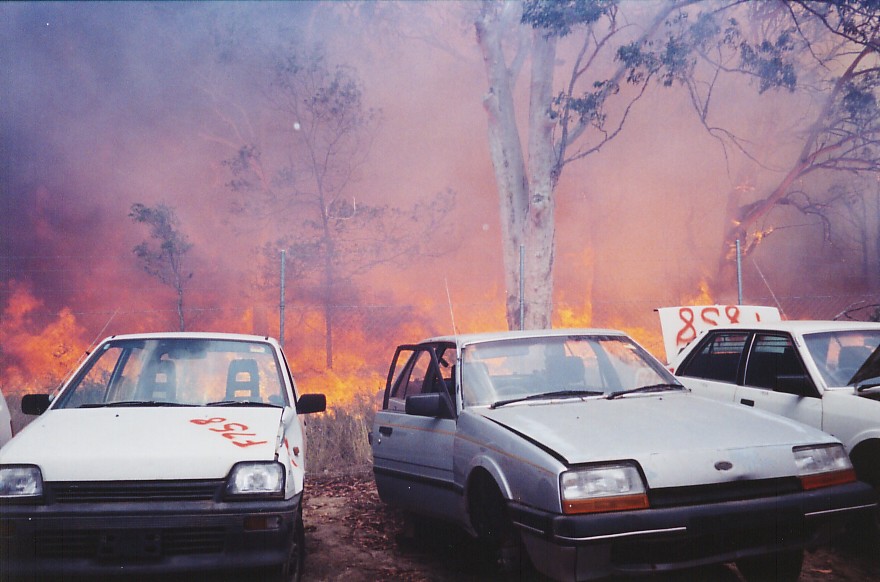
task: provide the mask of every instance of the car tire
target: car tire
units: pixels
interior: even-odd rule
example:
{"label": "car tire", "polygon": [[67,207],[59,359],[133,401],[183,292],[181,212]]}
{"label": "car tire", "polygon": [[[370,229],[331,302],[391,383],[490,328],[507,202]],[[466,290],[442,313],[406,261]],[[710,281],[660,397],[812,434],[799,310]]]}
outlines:
{"label": "car tire", "polygon": [[520,579],[520,576],[530,573],[532,569],[518,531],[513,525],[508,516],[506,502],[494,480],[487,475],[479,474],[474,476],[469,495],[469,509],[471,524],[485,548],[489,558],[507,579]]}
{"label": "car tire", "polygon": [[803,550],[790,550],[768,555],[742,559],[737,561],[736,565],[744,579],[748,582],[796,582],[800,576],[803,562]]}
{"label": "car tire", "polygon": [[[878,500],[880,500],[880,441],[872,439],[861,443],[852,450],[850,457],[858,479],[869,484],[874,487]],[[880,505],[869,514],[862,516],[849,526],[864,538],[876,541],[880,534]]]}
{"label": "car tire", "polygon": [[286,561],[279,567],[275,569],[275,575],[267,578],[270,580],[276,580],[279,582],[300,582],[302,578],[305,562],[305,538],[304,525],[301,512],[301,509],[295,522],[295,529],[292,541],[289,547]]}

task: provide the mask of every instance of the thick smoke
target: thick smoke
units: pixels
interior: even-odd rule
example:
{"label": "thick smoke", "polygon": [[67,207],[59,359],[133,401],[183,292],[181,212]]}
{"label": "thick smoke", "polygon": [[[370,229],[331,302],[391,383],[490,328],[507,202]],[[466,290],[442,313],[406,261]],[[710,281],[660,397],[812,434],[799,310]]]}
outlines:
{"label": "thick smoke", "polygon": [[[279,237],[249,215],[232,213],[236,202],[225,161],[250,140],[273,132],[265,97],[270,59],[291,47],[322,45],[333,62],[352,66],[362,80],[369,105],[383,111],[368,162],[358,173],[352,196],[374,204],[407,207],[450,189],[457,194],[444,252],[384,268],[354,282],[372,312],[353,333],[376,345],[370,366],[380,366],[394,342],[416,340],[422,334],[467,331],[504,326],[499,216],[481,101],[487,85],[466,12],[475,6],[467,3],[143,3],[0,3],[0,63],[4,72],[0,128],[0,311],[7,312],[25,294],[34,299],[26,318],[4,317],[1,359],[21,361],[10,335],[43,335],[63,317],[72,318],[73,342],[83,348],[101,334],[174,328],[174,292],[142,271],[130,250],[148,234],[126,216],[133,202],[171,204],[194,246],[189,258],[194,275],[186,296],[192,328],[277,334],[277,288],[257,288],[257,248]],[[622,137],[585,162],[567,169],[558,191],[557,301],[563,323],[649,327],[653,322],[652,308],[699,296],[701,280],[714,269],[726,193],[737,185],[736,168],[696,120],[681,90],[652,90],[634,110]],[[747,274],[752,285],[788,291],[804,283],[802,244],[823,247],[814,227],[806,226],[792,230],[761,261],[761,278],[753,268]],[[322,326],[290,305],[288,335],[316,334]],[[305,357],[322,344],[319,339],[299,345]],[[593,302],[602,299],[611,311],[598,318]],[[731,115],[749,118],[755,108],[742,108]],[[775,103],[753,101],[776,112]],[[773,252],[787,268],[775,267]]]}

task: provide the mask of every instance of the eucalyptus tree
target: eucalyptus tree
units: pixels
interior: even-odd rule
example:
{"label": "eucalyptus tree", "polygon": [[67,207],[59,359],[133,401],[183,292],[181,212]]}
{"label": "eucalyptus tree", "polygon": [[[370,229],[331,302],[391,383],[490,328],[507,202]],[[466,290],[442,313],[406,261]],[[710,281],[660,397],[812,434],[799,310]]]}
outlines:
{"label": "eucalyptus tree", "polygon": [[[838,181],[880,174],[880,6],[870,1],[804,1],[764,2],[741,6],[735,3],[702,11],[681,37],[693,48],[695,57],[686,75],[681,76],[699,119],[709,133],[717,138],[726,152],[740,154],[740,178],[730,189],[724,209],[724,232],[712,287],[718,291],[732,285],[733,253],[738,240],[744,256],[754,253],[779,224],[773,212],[781,208],[795,208],[802,214],[815,217],[829,239],[832,227],[849,228],[832,218],[865,203],[841,191],[850,189]],[[790,93],[790,103],[800,103],[800,117],[784,130],[790,146],[783,152],[742,136],[742,128],[720,125],[714,119],[725,109],[718,87],[730,76],[753,85],[760,95],[773,90]],[[759,170],[772,170],[777,178],[761,190],[745,187]],[[873,272],[880,272],[880,264],[873,265]]]}
{"label": "eucalyptus tree", "polygon": [[160,203],[152,207],[139,203],[134,203],[130,209],[129,217],[136,223],[143,224],[149,228],[150,240],[144,240],[133,248],[133,252],[140,262],[143,270],[174,290],[176,294],[176,308],[180,331],[185,331],[184,294],[186,287],[194,275],[187,267],[187,255],[193,246],[187,235],[180,230],[180,222],[173,207]]}
{"label": "eucalyptus tree", "polygon": [[[773,154],[742,137],[743,128],[715,122],[715,114],[723,107],[719,87],[722,81],[752,85],[759,95],[771,92],[804,92],[814,105],[789,134],[801,142],[774,186],[763,192],[753,192],[736,182],[723,206],[725,229],[711,287],[717,292],[733,285],[731,251],[739,239],[749,254],[773,231],[770,213],[781,204],[814,213],[825,208],[803,192],[804,178],[824,172],[871,173],[880,170],[878,90],[878,12],[877,2],[848,0],[744,3],[737,0],[710,2],[679,0],[654,3],[583,0],[505,2],[486,0],[480,4],[473,20],[489,86],[483,100],[488,122],[489,148],[496,178],[503,237],[508,326],[548,327],[551,323],[555,250],[557,185],[566,166],[597,153],[621,134],[634,107],[654,86],[682,88],[706,130],[720,142],[722,154],[729,159],[735,153],[761,168],[779,165],[767,158]],[[517,112],[516,82],[525,72],[529,64],[527,112]],[[558,47],[564,40],[569,44],[575,58],[558,59]],[[520,297],[519,248],[527,252]]]}
{"label": "eucalyptus tree", "polygon": [[[584,0],[505,2],[483,1],[474,19],[477,42],[482,55],[489,87],[483,100],[488,122],[489,149],[495,173],[501,218],[507,301],[506,311],[508,327],[545,328],[551,324],[556,234],[555,214],[557,187],[565,167],[597,153],[622,133],[630,113],[655,79],[671,85],[687,51],[675,38],[666,37],[664,23],[694,2],[682,1],[650,5],[653,12],[646,15],[642,6],[629,3],[639,14],[642,25],[634,26],[622,17],[622,8],[615,0]],[[665,48],[656,66],[637,69],[632,64],[633,54],[650,43]],[[526,115],[517,114],[516,83],[521,76],[528,74],[528,102]],[[574,45],[575,58],[558,65],[556,48],[564,37]],[[522,275],[523,297],[520,296],[520,248],[527,254]],[[527,62],[531,64],[527,74],[523,71]]]}
{"label": "eucalyptus tree", "polygon": [[386,203],[381,205],[355,187],[369,155],[382,112],[368,106],[363,85],[353,67],[331,64],[322,50],[293,49],[275,59],[262,97],[272,125],[270,136],[241,145],[234,156],[223,162],[232,177],[227,186],[237,194],[237,211],[265,218],[280,235],[265,243],[260,251],[265,258],[271,249],[286,249],[301,297],[318,302],[323,313],[326,367],[334,368],[334,333],[341,314],[358,303],[359,290],[354,280],[380,265],[401,262],[419,255],[436,253],[439,247],[432,239],[440,233],[456,196],[448,190],[403,208]]}

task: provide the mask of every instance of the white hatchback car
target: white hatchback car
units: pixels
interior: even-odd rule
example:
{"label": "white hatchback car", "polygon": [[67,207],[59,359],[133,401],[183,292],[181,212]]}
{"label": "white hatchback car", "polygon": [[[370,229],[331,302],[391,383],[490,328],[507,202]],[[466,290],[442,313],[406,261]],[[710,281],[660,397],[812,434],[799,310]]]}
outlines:
{"label": "white hatchback car", "polygon": [[670,368],[682,383],[699,395],[785,416],[820,429],[840,439],[846,447],[859,478],[880,490],[880,350],[880,323],[829,321],[780,321],[776,322],[717,326],[709,330],[686,347],[671,363]]}
{"label": "white hatchback car", "polygon": [[232,334],[164,333],[116,336],[104,340],[56,395],[26,395],[21,402],[24,413],[42,414],[0,450],[0,560],[3,576],[89,576],[120,572],[148,576],[164,572],[265,568],[282,580],[298,580],[303,562],[302,508],[305,444],[301,414],[325,410],[324,395],[298,395],[290,370],[278,343],[270,338]]}

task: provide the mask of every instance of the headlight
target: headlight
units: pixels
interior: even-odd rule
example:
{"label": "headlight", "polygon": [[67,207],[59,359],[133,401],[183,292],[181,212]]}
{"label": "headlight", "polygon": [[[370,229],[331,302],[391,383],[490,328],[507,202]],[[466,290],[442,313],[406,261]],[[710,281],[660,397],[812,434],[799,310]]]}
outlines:
{"label": "headlight", "polygon": [[235,464],[232,469],[227,480],[226,493],[233,496],[263,496],[278,497],[283,496],[285,484],[285,470],[282,464],[275,462],[243,462]]}
{"label": "headlight", "polygon": [[40,468],[30,465],[4,466],[0,468],[0,498],[14,498],[18,499],[35,498],[41,497],[43,493],[43,484]]}
{"label": "headlight", "polygon": [[851,463],[843,446],[839,444],[804,446],[793,448],[794,458],[803,489],[808,490],[848,483],[856,481],[856,476]]}
{"label": "headlight", "polygon": [[618,463],[573,469],[565,472],[560,475],[560,488],[563,513],[570,514],[608,512],[649,508],[645,485],[638,469],[634,463]]}

